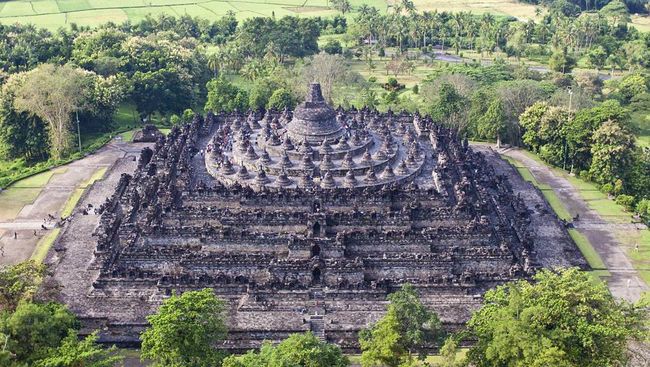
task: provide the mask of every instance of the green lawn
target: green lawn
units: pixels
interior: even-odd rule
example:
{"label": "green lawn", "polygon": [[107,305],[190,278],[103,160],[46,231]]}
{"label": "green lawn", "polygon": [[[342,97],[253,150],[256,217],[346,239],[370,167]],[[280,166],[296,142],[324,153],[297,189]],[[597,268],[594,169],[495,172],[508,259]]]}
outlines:
{"label": "green lawn", "polygon": [[0,192],[0,220],[10,220],[15,218],[25,205],[32,204],[36,199],[46,184],[47,184],[54,174],[60,174],[65,172],[67,168],[62,167],[44,172],[19,181]]}

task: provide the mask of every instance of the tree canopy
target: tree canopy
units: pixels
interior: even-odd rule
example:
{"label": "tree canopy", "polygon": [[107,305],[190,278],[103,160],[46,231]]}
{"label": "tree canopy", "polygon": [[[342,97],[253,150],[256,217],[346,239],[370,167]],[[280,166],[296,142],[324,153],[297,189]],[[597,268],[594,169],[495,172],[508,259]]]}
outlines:
{"label": "tree canopy", "polygon": [[409,284],[404,284],[400,290],[390,294],[388,298],[389,302],[387,314],[368,329],[361,332],[359,336],[359,341],[362,352],[362,365],[366,367],[384,365],[391,367],[411,365],[417,356],[421,359],[425,358],[424,348],[435,343],[442,333],[441,324],[436,314],[428,309],[421,303],[414,287]]}
{"label": "tree canopy", "polygon": [[316,367],[345,367],[349,365],[349,361],[338,346],[324,342],[315,337],[310,331],[304,334],[293,334],[275,346],[270,343],[264,343],[259,352],[251,351],[241,356],[231,356],[225,359],[222,366],[225,367],[268,367],[293,366]]}
{"label": "tree canopy", "polygon": [[204,367],[219,365],[224,357],[224,353],[216,349],[215,344],[226,337],[227,329],[224,321],[225,303],[216,297],[212,289],[204,289],[200,291],[188,291],[179,296],[174,295],[164,301],[156,313],[147,317],[150,327],[141,334],[142,345],[141,350],[141,358],[152,360],[156,366],[175,367]]}
{"label": "tree canopy", "polygon": [[534,282],[523,280],[508,283],[486,292],[482,308],[474,313],[467,325],[477,342],[468,353],[469,361],[479,367],[496,366],[571,366],[592,367],[617,365],[626,359],[626,343],[630,337],[639,336],[641,316],[631,305],[615,300],[603,283],[597,283],[585,272],[574,268],[555,271],[543,270],[534,276]]}

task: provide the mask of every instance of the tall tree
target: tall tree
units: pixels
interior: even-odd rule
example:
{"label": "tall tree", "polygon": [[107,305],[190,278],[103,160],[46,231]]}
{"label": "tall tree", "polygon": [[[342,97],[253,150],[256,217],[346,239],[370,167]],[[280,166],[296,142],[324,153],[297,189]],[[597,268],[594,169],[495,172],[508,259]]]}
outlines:
{"label": "tall tree", "polygon": [[387,297],[390,302],[386,315],[368,329],[361,332],[359,338],[362,354],[362,366],[366,367],[370,366],[385,365],[391,367],[396,367],[402,365],[410,365],[417,356],[420,360],[425,358],[424,348],[436,342],[442,334],[441,324],[436,314],[428,309],[422,304],[414,287],[409,284],[404,284],[400,290],[393,293]]}
{"label": "tall tree", "polygon": [[142,346],[141,358],[152,360],[156,366],[175,367],[204,367],[219,365],[224,357],[224,353],[216,349],[215,343],[224,339],[227,331],[224,319],[225,303],[216,297],[212,289],[204,289],[200,291],[188,291],[179,296],[173,296],[165,300],[155,314],[148,316],[147,320],[151,326],[141,335]]}
{"label": "tall tree", "polygon": [[23,84],[16,91],[16,98],[14,102],[16,109],[36,115],[48,124],[52,158],[61,159],[69,150],[71,146],[71,118],[73,113],[82,109],[87,100],[92,80],[82,72],[68,65],[60,66],[49,64],[44,64],[27,74]]}
{"label": "tall tree", "polygon": [[625,181],[632,163],[632,156],[635,145],[635,137],[628,127],[612,120],[608,120],[595,131],[592,138],[593,142],[591,149],[592,157],[592,163],[590,169],[590,174],[596,182],[601,184],[612,183],[619,179]]}
{"label": "tall tree", "polygon": [[535,283],[524,280],[511,282],[486,292],[482,308],[473,314],[467,326],[477,342],[468,353],[469,362],[478,367],[510,366],[514,367],[543,366],[571,366],[594,367],[621,365],[626,356],[626,345],[629,338],[640,334],[641,314],[627,304],[616,300],[602,282],[595,283],[587,273],[575,268],[557,271],[543,270],[534,276]]}

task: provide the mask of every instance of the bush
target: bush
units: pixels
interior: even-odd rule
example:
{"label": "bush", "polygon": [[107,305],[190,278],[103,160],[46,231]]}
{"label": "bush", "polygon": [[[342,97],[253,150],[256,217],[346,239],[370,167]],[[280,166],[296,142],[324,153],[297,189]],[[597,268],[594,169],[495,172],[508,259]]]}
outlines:
{"label": "bush", "polygon": [[341,54],[342,52],[342,48],[341,44],[338,40],[334,39],[329,39],[325,45],[323,47],[323,51],[330,55],[337,54]]}
{"label": "bush", "polygon": [[582,170],[578,173],[578,177],[583,180],[587,181],[591,181],[591,176],[588,170]]}
{"label": "bush", "polygon": [[385,50],[382,46],[382,48],[379,48],[378,52],[378,56],[381,57],[385,57]]}
{"label": "bush", "polygon": [[650,199],[641,199],[637,204],[635,210],[636,214],[647,220],[650,219]]}
{"label": "bush", "polygon": [[418,94],[419,92],[419,88],[418,84],[415,84],[412,89],[412,90],[414,94]]}
{"label": "bush", "polygon": [[378,79],[374,76],[372,76],[368,78],[368,81],[371,83],[375,83],[377,80]]}
{"label": "bush", "polygon": [[612,184],[610,183],[609,183],[602,185],[600,188],[601,191],[607,194],[611,194],[613,192],[614,188]]}
{"label": "bush", "polygon": [[614,195],[619,195],[622,193],[623,189],[623,182],[621,179],[617,179],[614,184],[614,188],[613,191]]}
{"label": "bush", "polygon": [[618,195],[615,200],[616,203],[624,207],[626,211],[632,211],[634,207],[635,198],[633,196],[629,195],[621,194],[623,195]]}
{"label": "bush", "polygon": [[349,48],[346,48],[343,52],[342,54],[344,58],[350,60],[354,56],[352,52]]}

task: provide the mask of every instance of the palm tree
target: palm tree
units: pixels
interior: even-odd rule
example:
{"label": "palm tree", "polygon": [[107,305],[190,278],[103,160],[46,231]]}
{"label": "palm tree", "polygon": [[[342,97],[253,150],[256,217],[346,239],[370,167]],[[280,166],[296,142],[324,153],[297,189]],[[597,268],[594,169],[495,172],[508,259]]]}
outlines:
{"label": "palm tree", "polygon": [[213,71],[213,78],[217,78],[219,70],[221,65],[222,59],[219,51],[215,51],[217,52],[212,53],[207,56],[207,64],[209,68]]}

